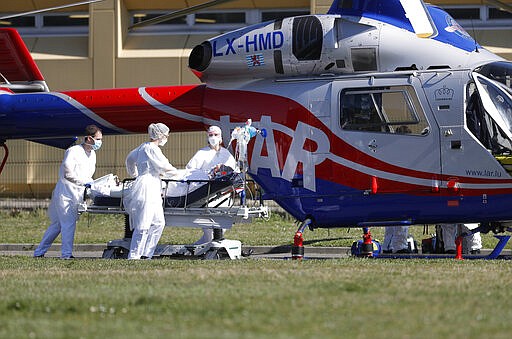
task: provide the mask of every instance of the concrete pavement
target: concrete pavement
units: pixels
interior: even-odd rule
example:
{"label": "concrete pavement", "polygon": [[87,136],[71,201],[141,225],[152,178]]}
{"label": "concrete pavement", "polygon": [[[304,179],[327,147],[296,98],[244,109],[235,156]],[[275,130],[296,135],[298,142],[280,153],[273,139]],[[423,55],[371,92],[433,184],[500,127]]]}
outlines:
{"label": "concrete pavement", "polygon": [[[247,252],[252,251],[252,255],[248,258],[277,258],[285,259],[291,256],[291,246],[243,246],[243,251]],[[304,255],[305,258],[342,258],[350,256],[350,248],[346,247],[321,247],[305,246]],[[77,258],[101,258],[104,250],[107,244],[75,244],[73,254]],[[37,244],[0,244],[0,256],[12,256],[16,255],[27,256],[32,256]],[[49,258],[60,258],[60,244],[53,244],[45,256]]]}
{"label": "concrete pavement", "polygon": [[[246,252],[253,251],[249,258],[256,259],[291,259],[291,245],[284,246],[243,246],[242,249]],[[346,258],[352,255],[349,247],[326,247],[304,246],[304,259],[329,259]],[[102,258],[103,250],[107,248],[106,244],[75,244],[73,254],[77,258],[97,259]],[[0,256],[32,256],[35,248],[38,244],[0,244]],[[53,244],[45,256],[48,258],[60,258],[60,244]],[[508,249],[504,249],[501,254],[502,257],[509,258],[512,256],[512,250]],[[482,249],[481,256],[487,255],[493,250],[489,249]],[[400,258],[407,258],[409,255],[394,255],[391,257]],[[440,257],[446,257],[446,255],[429,255],[430,258]],[[470,255],[463,256],[469,259]]]}

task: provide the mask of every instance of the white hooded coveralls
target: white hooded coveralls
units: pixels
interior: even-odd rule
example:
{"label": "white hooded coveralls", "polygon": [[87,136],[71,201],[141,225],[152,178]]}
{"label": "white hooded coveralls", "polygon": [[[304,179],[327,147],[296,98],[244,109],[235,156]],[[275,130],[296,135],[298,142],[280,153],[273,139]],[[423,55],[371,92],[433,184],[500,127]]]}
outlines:
{"label": "white hooded coveralls", "polygon": [[401,250],[407,249],[409,248],[407,239],[408,237],[408,230],[409,226],[391,226],[385,228],[385,234],[384,239],[383,250],[391,251],[394,253]]}
{"label": "white hooded coveralls", "polygon": [[[198,150],[194,156],[190,160],[186,166],[187,169],[196,169],[205,171],[208,174],[216,165],[223,164],[232,168],[236,171],[238,170],[235,159],[232,155],[226,148],[222,147],[218,151],[208,146]],[[200,239],[195,242],[196,245],[207,243],[213,241],[213,229],[203,228],[203,235]]]}
{"label": "white hooded coveralls", "polygon": [[186,166],[187,169],[199,169],[204,171],[208,174],[216,165],[223,164],[237,170],[236,161],[232,155],[226,148],[222,147],[217,151],[208,146],[198,150],[194,156],[190,160]]}
{"label": "white hooded coveralls", "polygon": [[45,254],[53,242],[60,233],[62,234],[62,239],[61,258],[70,258],[72,253],[76,224],[78,217],[77,205],[83,201],[84,191],[84,185],[93,181],[92,177],[95,171],[96,161],[96,153],[92,149],[89,154],[85,150],[83,145],[76,145],[67,149],[59,170],[59,179],[53,192],[48,211],[48,215],[51,222],[33,256],[40,256]]}
{"label": "white hooded coveralls", "polygon": [[123,201],[125,209],[129,215],[130,221],[130,226],[133,231],[132,239],[130,249],[129,259],[139,259],[143,256],[151,258],[157,245],[165,225],[163,209],[162,190],[160,175],[166,172],[177,171],[169,162],[160,149],[155,143],[149,142],[145,142],[128,154],[126,161],[126,167],[129,175],[136,178],[132,185],[131,189],[126,194]]}
{"label": "white hooded coveralls", "polygon": [[[458,235],[458,231],[457,226],[461,225],[461,230],[462,232],[473,229],[478,227],[480,225],[473,223],[470,224],[442,224],[442,238],[444,245],[444,251],[455,251],[456,249],[455,241]],[[478,250],[482,248],[481,237],[479,232],[477,232],[464,238],[465,242],[468,242],[469,249],[463,252],[468,252],[474,250]]]}

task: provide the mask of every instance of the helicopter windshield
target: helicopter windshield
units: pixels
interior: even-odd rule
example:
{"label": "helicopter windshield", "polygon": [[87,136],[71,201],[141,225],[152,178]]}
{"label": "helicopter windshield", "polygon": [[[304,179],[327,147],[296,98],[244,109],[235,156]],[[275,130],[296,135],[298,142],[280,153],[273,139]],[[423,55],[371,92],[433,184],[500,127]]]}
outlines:
{"label": "helicopter windshield", "polygon": [[[471,102],[475,98],[470,98],[467,113],[467,120],[469,129],[474,133],[493,154],[512,154],[512,92],[510,88],[503,83],[486,77],[478,73],[473,73],[473,75],[481,104],[486,115],[476,111],[476,104]],[[473,119],[470,118],[470,112],[474,115],[480,115],[479,123],[482,125],[474,129]]]}
{"label": "helicopter windshield", "polygon": [[475,72],[480,74],[484,76],[489,79],[497,81],[505,85],[509,88],[512,88],[512,62],[498,61],[499,62],[494,62],[486,64],[475,69]]}

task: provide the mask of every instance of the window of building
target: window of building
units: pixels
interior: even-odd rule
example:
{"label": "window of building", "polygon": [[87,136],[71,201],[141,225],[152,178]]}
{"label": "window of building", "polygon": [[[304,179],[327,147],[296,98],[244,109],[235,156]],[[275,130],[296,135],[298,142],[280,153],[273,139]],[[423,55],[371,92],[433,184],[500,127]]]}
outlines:
{"label": "window of building", "polygon": [[484,29],[489,28],[493,29],[498,28],[504,28],[508,29],[512,23],[512,13],[498,9],[494,7],[482,5],[462,5],[458,6],[454,5],[449,5],[445,6],[440,6],[445,10],[468,31],[472,31],[475,29]]}
{"label": "window of building", "polygon": [[504,19],[512,19],[512,13],[497,8],[489,7],[488,16],[489,20]]}
{"label": "window of building", "polygon": [[[216,12],[198,13],[182,16],[157,23],[156,25],[162,26],[161,29],[165,29],[165,25],[169,26],[169,30],[172,30],[172,25],[186,25],[190,26],[201,25],[221,25],[246,24],[246,12]],[[163,12],[137,12],[132,14],[132,24],[140,23],[144,21],[162,16],[169,13]]]}
{"label": "window of building", "polygon": [[[60,36],[83,36],[88,34],[89,22],[89,12],[71,12],[69,13],[60,13],[56,14],[44,13],[4,19],[0,21],[0,27],[9,27],[16,28],[23,36],[47,36],[51,35]],[[5,14],[0,14],[0,16],[7,16],[10,14],[4,13]]]}
{"label": "window of building", "polygon": [[[280,8],[275,10],[269,9],[262,10],[258,9],[219,10],[203,11],[168,20],[148,27],[142,27],[129,33],[131,34],[199,34],[208,33],[217,34],[262,22],[281,19],[287,17],[307,15],[311,12],[308,8],[298,9],[292,9]],[[62,13],[43,13],[1,20],[0,27],[13,27],[18,29],[23,36],[72,35],[80,36],[88,34],[89,18],[89,12],[72,12]],[[168,11],[132,11],[130,15],[130,25],[170,13]],[[6,16],[10,13],[0,13],[0,16]]]}
{"label": "window of building", "polygon": [[247,22],[245,16],[246,16],[245,12],[218,12],[216,13],[198,13],[194,14],[195,24],[239,24]]}
{"label": "window of building", "polygon": [[266,10],[261,12],[261,20],[262,22],[275,20],[280,20],[289,17],[308,15],[311,13],[307,10],[293,10],[287,11],[281,10],[269,11],[271,10]]}
{"label": "window of building", "polygon": [[[141,22],[147,20],[156,18],[162,15],[164,15],[164,13],[134,13],[132,16],[132,24],[140,23]],[[180,16],[180,17],[167,20],[156,24],[157,25],[186,25],[187,23],[187,16]]]}
{"label": "window of building", "polygon": [[89,22],[89,14],[71,14],[69,15],[47,15],[43,16],[43,27],[62,27],[83,26],[88,26]]}
{"label": "window of building", "polygon": [[35,27],[35,17],[33,16],[22,16],[24,17],[19,17],[11,18],[0,20],[0,27]]}
{"label": "window of building", "polygon": [[428,124],[412,86],[393,86],[395,87],[377,88],[368,88],[348,89],[341,91],[340,104],[340,120],[341,128],[345,130],[389,133],[398,134],[402,134],[423,135],[428,133]]}
{"label": "window of building", "polygon": [[478,7],[457,7],[453,8],[448,7],[443,9],[450,14],[455,20],[479,20],[481,19],[480,12],[480,8]]}
{"label": "window of building", "polygon": [[[281,19],[287,17],[306,15],[310,12],[308,9],[283,9],[269,10],[247,9],[245,10],[226,10],[222,11],[216,10],[195,13],[187,15],[177,19],[169,20],[152,26],[148,26],[129,32],[132,34],[154,33],[177,34],[199,34],[207,32],[210,33],[221,33],[257,23],[268,21]],[[131,23],[134,24],[169,13],[164,11],[152,12],[142,11],[131,12]]]}

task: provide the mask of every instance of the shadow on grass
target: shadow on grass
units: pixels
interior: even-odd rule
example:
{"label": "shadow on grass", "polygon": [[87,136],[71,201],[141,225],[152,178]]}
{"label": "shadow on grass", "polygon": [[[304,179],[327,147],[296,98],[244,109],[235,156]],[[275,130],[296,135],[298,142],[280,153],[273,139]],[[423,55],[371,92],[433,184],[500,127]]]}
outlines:
{"label": "shadow on grass", "polygon": [[[290,253],[292,248],[292,244],[284,244],[282,245],[278,245],[271,248],[267,253],[272,254],[286,253]],[[326,238],[318,239],[303,241],[303,245],[307,246],[308,245],[312,245],[316,243],[323,242],[341,240],[345,240],[349,239],[351,240],[354,238],[348,237],[338,237],[334,238]]]}

